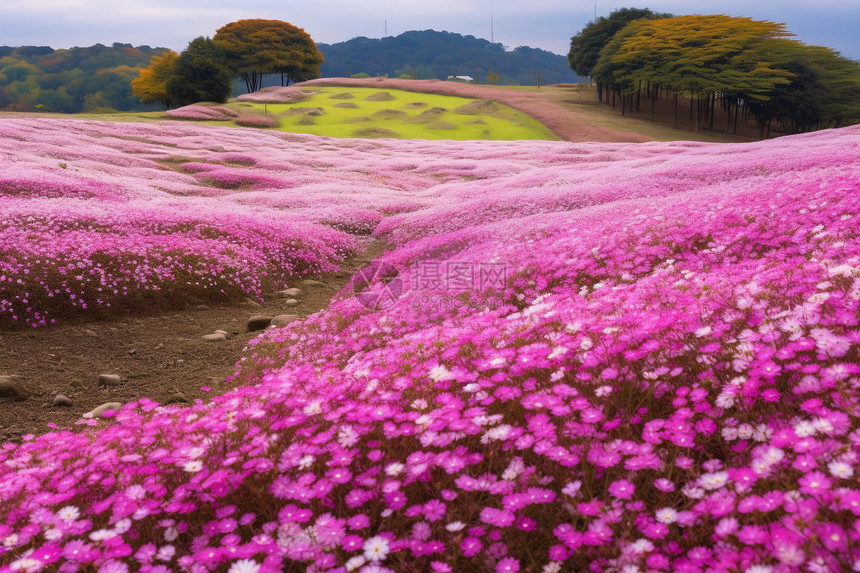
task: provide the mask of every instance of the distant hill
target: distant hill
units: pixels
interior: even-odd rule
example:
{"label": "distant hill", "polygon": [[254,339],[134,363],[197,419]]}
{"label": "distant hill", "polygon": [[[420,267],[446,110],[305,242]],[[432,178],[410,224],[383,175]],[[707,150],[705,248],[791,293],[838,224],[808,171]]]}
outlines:
{"label": "distant hill", "polygon": [[0,47],[0,109],[27,111],[39,110],[70,113],[107,108],[125,111],[150,110],[159,109],[159,106],[142,104],[132,93],[130,81],[138,76],[140,70],[148,66],[151,58],[164,52],[167,48],[134,47],[130,44],[115,43],[110,47],[100,44],[56,50],[46,46]]}
{"label": "distant hill", "polygon": [[417,79],[446,79],[450,76],[469,76],[484,84],[490,73],[499,74],[499,85],[536,85],[539,72],[543,84],[578,82],[579,78],[570,68],[566,57],[543,50],[522,46],[508,52],[501,43],[492,43],[486,40],[444,31],[425,30],[406,32],[395,37],[376,39],[357,37],[345,42],[317,45],[327,61],[319,68],[323,77],[344,77],[350,74],[366,73],[371,76],[387,75],[392,78],[417,75]]}

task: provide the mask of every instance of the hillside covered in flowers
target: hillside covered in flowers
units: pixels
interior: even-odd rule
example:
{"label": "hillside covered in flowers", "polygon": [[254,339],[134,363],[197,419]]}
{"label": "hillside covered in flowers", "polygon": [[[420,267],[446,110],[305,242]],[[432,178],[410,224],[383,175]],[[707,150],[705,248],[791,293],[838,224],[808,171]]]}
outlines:
{"label": "hillside covered in flowers", "polygon": [[173,123],[137,125],[39,119],[0,120],[0,323],[9,328],[49,327],[50,322],[192,298],[262,296],[305,274],[332,268],[374,235],[390,249],[340,293],[328,309],[252,340],[232,377],[236,390],[189,407],[161,406],[148,400],[0,448],[0,571],[450,572],[671,571],[779,572],[860,570],[860,226],[860,129],[848,128],[751,144],[371,141],[331,139]]}

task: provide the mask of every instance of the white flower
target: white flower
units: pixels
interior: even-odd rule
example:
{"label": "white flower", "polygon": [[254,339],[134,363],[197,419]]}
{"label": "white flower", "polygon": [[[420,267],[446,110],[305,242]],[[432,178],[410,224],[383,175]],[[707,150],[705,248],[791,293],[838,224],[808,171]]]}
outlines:
{"label": "white flower", "polygon": [[664,508],[657,511],[655,517],[657,521],[666,524],[670,524],[676,522],[678,518],[678,512],[671,508]]}
{"label": "white flower", "polygon": [[773,569],[771,566],[761,565],[755,565],[746,569],[744,573],[772,573]]}
{"label": "white flower", "polygon": [[198,472],[202,469],[203,465],[199,460],[195,460],[184,463],[183,469],[187,472],[192,473]]}
{"label": "white flower", "polygon": [[345,563],[345,567],[348,572],[354,571],[366,563],[366,559],[362,556],[356,556],[351,558]]}
{"label": "white flower", "polygon": [[450,380],[454,378],[453,374],[442,365],[437,365],[429,371],[428,376],[432,381],[437,382],[448,380]]}
{"label": "white flower", "polygon": [[830,472],[834,477],[841,478],[848,478],[852,477],[854,473],[853,468],[849,464],[837,461],[833,461],[828,464],[828,468]]}
{"label": "white flower", "polygon": [[314,463],[315,459],[314,455],[307,454],[300,459],[299,464],[299,469],[306,469],[310,467]]}
{"label": "white flower", "polygon": [[351,447],[357,443],[359,437],[356,431],[349,425],[345,425],[340,427],[337,440],[340,445],[345,448]]}
{"label": "white flower", "polygon": [[559,573],[561,570],[561,563],[554,561],[546,564],[542,569],[542,573]]}
{"label": "white flower", "polygon": [[405,466],[403,464],[398,462],[395,462],[388,465],[385,470],[385,473],[390,476],[395,476],[400,474],[403,470]]}
{"label": "white flower", "polygon": [[639,539],[631,545],[631,550],[636,554],[640,554],[648,552],[653,551],[654,547],[653,543],[646,539]]}
{"label": "white flower", "polygon": [[375,562],[381,561],[385,559],[390,549],[388,540],[386,538],[379,536],[374,536],[365,541],[363,547],[364,553],[364,557],[369,560]]}
{"label": "white flower", "polygon": [[450,532],[456,532],[460,531],[466,527],[465,524],[459,521],[455,521],[446,525],[446,530]]}
{"label": "white flower", "polygon": [[320,413],[322,410],[321,405],[319,401],[313,401],[307,405],[302,411],[307,415],[314,415]]}
{"label": "white flower", "polygon": [[56,515],[61,520],[69,522],[77,520],[80,515],[79,509],[75,506],[66,506],[59,510]]}
{"label": "white flower", "polygon": [[699,479],[699,485],[706,490],[714,490],[719,489],[726,485],[728,481],[728,473],[724,471],[702,474]]}
{"label": "white flower", "polygon": [[261,567],[258,563],[250,559],[240,559],[232,564],[227,573],[258,573]]}
{"label": "white flower", "polygon": [[712,331],[711,327],[709,326],[705,326],[696,330],[694,333],[695,336],[700,338],[709,335]]}

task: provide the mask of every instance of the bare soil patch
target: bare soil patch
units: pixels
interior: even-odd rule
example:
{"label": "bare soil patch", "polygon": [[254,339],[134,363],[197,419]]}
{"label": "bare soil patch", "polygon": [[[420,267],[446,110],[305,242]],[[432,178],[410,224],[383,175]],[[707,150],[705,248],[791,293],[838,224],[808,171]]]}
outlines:
{"label": "bare soil patch", "polygon": [[[103,321],[67,324],[28,331],[0,331],[0,376],[9,376],[23,396],[0,396],[0,442],[19,440],[22,435],[43,433],[52,429],[48,424],[64,427],[72,426],[84,414],[108,402],[125,403],[145,398],[164,404],[188,404],[231,389],[237,384],[227,380],[232,374],[246,344],[261,332],[248,332],[246,325],[250,317],[292,314],[305,317],[325,308],[335,294],[343,289],[353,274],[383,252],[383,244],[375,242],[368,244],[366,252],[345,262],[338,272],[297,278],[292,284],[301,290],[295,307],[287,303],[288,299],[272,296],[259,305],[197,307],[181,311],[160,312],[146,316],[136,314]],[[201,338],[217,330],[226,331],[231,336],[227,340],[211,342]],[[100,374],[116,374],[121,378],[118,385],[99,384]],[[67,396],[71,406],[54,406],[58,393]],[[321,284],[303,284],[303,280],[314,280]],[[212,388],[208,393],[200,387]]]}

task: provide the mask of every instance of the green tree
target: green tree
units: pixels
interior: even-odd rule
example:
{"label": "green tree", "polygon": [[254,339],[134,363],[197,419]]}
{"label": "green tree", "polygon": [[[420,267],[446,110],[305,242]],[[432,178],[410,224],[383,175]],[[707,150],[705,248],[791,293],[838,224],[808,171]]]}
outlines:
{"label": "green tree", "polygon": [[771,52],[778,65],[794,74],[789,84],[778,86],[767,100],[752,101],[747,103],[764,137],[772,122],[776,121],[785,133],[799,133],[816,129],[840,127],[860,122],[860,63],[844,58],[829,48],[809,45],[789,40],[772,42]]}
{"label": "green tree", "polygon": [[171,102],[180,106],[203,101],[225,102],[232,92],[232,74],[226,64],[223,50],[210,38],[201,36],[191,41],[187,47],[178,57],[174,74],[167,80],[167,92]]}
{"label": "green tree", "polygon": [[149,66],[141,70],[137,78],[132,80],[131,85],[134,96],[144,103],[160,103],[165,109],[174,106],[167,88],[168,80],[176,73],[179,59],[179,54],[171,49],[152,59]]}
{"label": "green tree", "polygon": [[[591,22],[575,36],[571,38],[570,50],[567,57],[570,68],[578,75],[584,77],[591,77],[596,80],[593,74],[594,67],[597,65],[601,52],[617,33],[629,23],[643,18],[650,19],[669,18],[672,14],[654,13],[650,9],[628,8],[622,8],[612,12],[608,17],[601,17]],[[598,80],[598,96],[602,102],[602,86]]]}
{"label": "green tree", "polygon": [[248,19],[230,23],[218,29],[213,39],[215,43],[225,51],[227,62],[231,72],[244,80],[248,93],[261,89],[263,77],[270,74],[281,74],[282,85],[288,85],[292,82],[319,77],[319,66],[324,62],[324,58],[309,35],[302,29],[285,22],[276,20]]}

